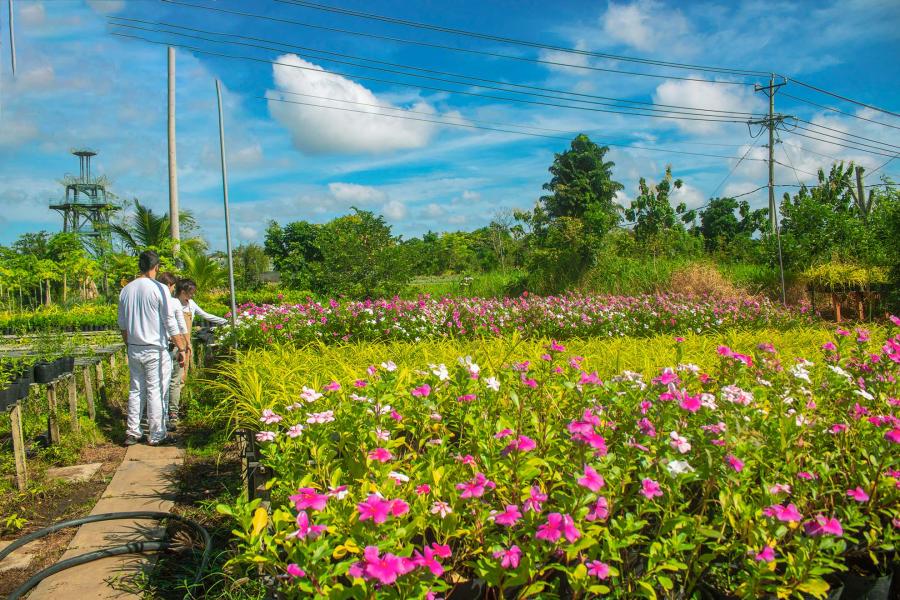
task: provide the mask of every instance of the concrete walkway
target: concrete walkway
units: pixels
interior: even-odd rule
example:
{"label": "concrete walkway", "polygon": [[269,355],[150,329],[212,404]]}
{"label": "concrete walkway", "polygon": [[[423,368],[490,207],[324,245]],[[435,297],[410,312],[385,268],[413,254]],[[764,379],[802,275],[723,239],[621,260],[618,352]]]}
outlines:
{"label": "concrete walkway", "polygon": [[[170,478],[183,459],[183,450],[173,447],[150,447],[142,444],[130,447],[104,493],[90,514],[136,511],[150,511],[169,512],[173,505],[174,492]],[[63,571],[45,580],[28,595],[29,600],[59,600],[63,598],[74,598],[80,600],[107,599],[136,599],[140,596],[116,590],[118,580],[126,580],[152,564],[154,554],[142,555],[126,555],[106,558]],[[156,520],[119,520],[86,524],[80,527],[61,560],[70,558],[94,550],[120,545],[134,541],[161,539],[163,531]]]}

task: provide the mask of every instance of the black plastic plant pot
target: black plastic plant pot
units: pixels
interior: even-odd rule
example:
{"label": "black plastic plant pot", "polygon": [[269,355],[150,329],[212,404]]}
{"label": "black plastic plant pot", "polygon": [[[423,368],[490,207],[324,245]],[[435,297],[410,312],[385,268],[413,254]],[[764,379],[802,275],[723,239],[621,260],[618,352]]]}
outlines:
{"label": "black plastic plant pot", "polygon": [[17,393],[17,400],[20,401],[25,400],[28,396],[30,389],[30,383],[20,382],[16,384],[18,386]]}
{"label": "black plastic plant pot", "polygon": [[32,366],[24,369],[20,372],[16,382],[27,384],[29,385],[34,382],[34,374]]}
{"label": "black plastic plant pot", "polygon": [[34,365],[34,382],[40,384],[47,384],[54,380],[56,376],[56,368],[53,363],[39,362]]}
{"label": "black plastic plant pot", "polygon": [[74,356],[67,356],[62,358],[63,364],[63,373],[72,373],[74,369],[75,360]]}
{"label": "black plastic plant pot", "polygon": [[844,593],[843,598],[865,600],[889,600],[893,574],[889,573],[885,575],[877,576],[863,576],[850,573],[845,576],[843,581],[844,585]]}
{"label": "black plastic plant pot", "polygon": [[17,385],[0,389],[0,411],[6,411],[13,407],[18,402],[17,393]]}

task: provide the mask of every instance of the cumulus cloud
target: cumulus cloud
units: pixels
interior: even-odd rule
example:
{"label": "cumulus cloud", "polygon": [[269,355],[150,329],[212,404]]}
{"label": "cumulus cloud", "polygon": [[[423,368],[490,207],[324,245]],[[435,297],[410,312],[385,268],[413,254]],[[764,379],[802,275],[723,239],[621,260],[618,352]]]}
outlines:
{"label": "cumulus cloud", "polygon": [[[378,154],[396,150],[423,147],[438,129],[434,123],[397,119],[363,113],[402,115],[402,111],[388,110],[367,105],[387,105],[386,101],[380,99],[365,87],[344,77],[329,73],[321,67],[291,54],[279,56],[272,68],[276,90],[268,92],[270,114],[290,133],[294,146],[305,153],[318,154],[349,152]],[[435,110],[428,103],[421,101],[413,104],[409,110],[436,114]],[[362,112],[349,112],[278,101],[282,96],[284,100],[330,106]],[[335,102],[302,96],[291,96],[290,93],[318,96],[345,102]]]}
{"label": "cumulus cloud", "polygon": [[[763,113],[766,109],[763,97],[755,96],[753,91],[743,86],[729,86],[699,81],[667,80],[656,88],[652,98],[655,103],[726,111]],[[673,119],[671,122],[684,131],[696,134],[707,134],[719,131],[728,124],[704,121]],[[734,119],[742,120],[747,117],[735,116]]]}
{"label": "cumulus cloud", "polygon": [[475,191],[468,190],[464,190],[462,194],[462,198],[464,201],[475,202],[479,201],[481,198],[481,194]]}
{"label": "cumulus cloud", "polygon": [[401,202],[397,200],[390,200],[383,206],[381,211],[383,215],[389,219],[396,221],[404,219],[407,214],[407,207]]}
{"label": "cumulus cloud", "polygon": [[96,12],[100,14],[108,14],[120,12],[125,6],[125,0],[87,0],[88,6]]}
{"label": "cumulus cloud", "polygon": [[258,230],[251,227],[246,226],[242,226],[238,228],[238,232],[240,236],[243,240],[253,240],[257,238],[259,234]]}
{"label": "cumulus cloud", "polygon": [[329,191],[334,198],[342,203],[363,205],[378,202],[383,202],[386,198],[386,193],[374,187],[348,183],[335,182],[328,184]]}
{"label": "cumulus cloud", "polygon": [[671,194],[672,204],[676,206],[680,203],[684,203],[688,209],[692,209],[704,204],[704,194],[698,189],[688,184],[683,182],[682,187],[674,189]]}
{"label": "cumulus cloud", "polygon": [[46,16],[44,7],[41,2],[25,4],[17,9],[17,24],[21,23],[22,25],[29,26],[39,26],[43,24]]}
{"label": "cumulus cloud", "polygon": [[679,10],[666,7],[654,0],[639,0],[630,4],[610,2],[607,11],[600,17],[604,35],[609,39],[616,41],[641,51],[652,51],[668,45],[668,41],[676,39],[690,31],[688,22]]}

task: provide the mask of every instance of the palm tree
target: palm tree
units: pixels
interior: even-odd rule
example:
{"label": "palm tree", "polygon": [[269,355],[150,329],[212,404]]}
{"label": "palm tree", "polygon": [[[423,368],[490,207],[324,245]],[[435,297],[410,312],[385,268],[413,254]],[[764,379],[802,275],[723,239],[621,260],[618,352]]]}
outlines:
{"label": "palm tree", "polygon": [[[158,215],[135,199],[134,204],[134,213],[127,218],[122,224],[111,224],[110,228],[122,241],[132,254],[137,255],[144,249],[148,247],[160,248],[171,241],[170,232],[170,221],[168,213]],[[188,211],[179,212],[179,221],[183,232],[189,232],[195,228],[196,224],[192,214]],[[188,238],[181,241],[182,246],[197,245],[199,238]]]}
{"label": "palm tree", "polygon": [[192,279],[197,284],[197,288],[204,294],[224,284],[226,273],[225,269],[214,259],[200,249],[190,246],[182,247],[179,256],[183,263],[182,271],[185,277]]}

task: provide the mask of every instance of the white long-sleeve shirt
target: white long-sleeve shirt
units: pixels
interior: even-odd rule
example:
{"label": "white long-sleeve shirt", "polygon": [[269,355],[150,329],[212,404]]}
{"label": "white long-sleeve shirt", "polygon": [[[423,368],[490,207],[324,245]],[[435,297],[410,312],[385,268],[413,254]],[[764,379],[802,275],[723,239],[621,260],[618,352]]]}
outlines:
{"label": "white long-sleeve shirt", "polygon": [[147,277],[139,277],[125,286],[120,293],[118,307],[118,327],[126,332],[129,345],[157,347],[163,349],[168,349],[169,338],[187,331],[182,316],[178,310],[166,286]]}
{"label": "white long-sleeve shirt", "polygon": [[218,325],[222,325],[228,322],[226,319],[207,313],[196,304],[192,298],[186,304],[182,304],[182,308],[185,313],[190,313],[192,317],[196,317],[197,315],[209,322]]}

